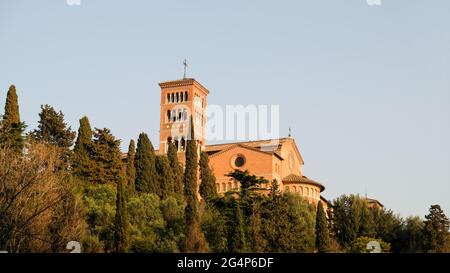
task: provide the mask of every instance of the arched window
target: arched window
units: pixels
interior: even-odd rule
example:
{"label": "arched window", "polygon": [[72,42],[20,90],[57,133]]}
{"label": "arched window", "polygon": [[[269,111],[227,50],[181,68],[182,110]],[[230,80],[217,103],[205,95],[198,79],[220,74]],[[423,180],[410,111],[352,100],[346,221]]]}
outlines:
{"label": "arched window", "polygon": [[178,104],[179,100],[179,94],[177,91],[176,96],[176,101]]}
{"label": "arched window", "polygon": [[176,120],[176,110],[174,110],[176,109],[172,110],[172,121],[175,122]]}
{"label": "arched window", "polygon": [[167,110],[167,122],[170,122],[171,118],[171,111],[169,110]]}
{"label": "arched window", "polygon": [[186,90],[184,94],[185,100],[186,101],[188,101],[188,93]]}
{"label": "arched window", "polygon": [[181,148],[184,152],[185,148],[185,142],[186,144],[185,139],[183,136],[181,139]]}
{"label": "arched window", "polygon": [[178,121],[181,121],[182,119],[182,110],[179,110],[178,115]]}
{"label": "arched window", "polygon": [[302,197],[303,195],[303,187],[300,186],[299,189],[299,193]]}
{"label": "arched window", "polygon": [[183,120],[186,121],[187,119],[187,110],[185,109],[183,109]]}
{"label": "arched window", "polygon": [[222,192],[226,192],[226,184],[224,183],[222,183]]}
{"label": "arched window", "polygon": [[172,93],[171,96],[171,101],[173,104],[174,100],[174,93]]}
{"label": "arched window", "polygon": [[176,150],[178,151],[179,149],[179,143],[178,139],[175,139],[174,143],[175,143]]}
{"label": "arched window", "polygon": [[228,182],[228,190],[227,188],[228,191],[232,190],[232,183],[230,182]]}
{"label": "arched window", "polygon": [[297,192],[297,190],[296,186],[293,186],[293,192]]}
{"label": "arched window", "polygon": [[183,102],[184,100],[184,96],[182,91],[180,94],[180,102]]}
{"label": "arched window", "polygon": [[168,92],[167,96],[167,100],[166,103],[170,103],[170,95]]}

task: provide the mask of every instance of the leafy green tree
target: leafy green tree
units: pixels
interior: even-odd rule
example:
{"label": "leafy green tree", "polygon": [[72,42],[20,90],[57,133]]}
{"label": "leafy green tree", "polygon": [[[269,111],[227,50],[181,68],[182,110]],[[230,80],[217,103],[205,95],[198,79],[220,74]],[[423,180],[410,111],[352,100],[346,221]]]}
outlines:
{"label": "leafy green tree", "polygon": [[396,252],[400,252],[402,247],[402,239],[401,239],[403,227],[403,219],[397,215],[394,214],[392,210],[381,209],[377,208],[371,208],[371,213],[372,212],[376,238],[379,238],[391,245],[391,251]]}
{"label": "leafy green tree", "polygon": [[60,111],[56,112],[54,108],[48,105],[41,105],[41,112],[39,115],[40,119],[38,122],[38,129],[32,131],[30,135],[35,139],[33,140],[44,142],[48,144],[56,146],[60,148],[62,153],[64,162],[68,162],[71,153],[70,149],[73,144],[76,133],[70,129],[72,128],[66,124],[64,120],[64,114]]}
{"label": "leafy green tree", "polygon": [[227,208],[223,205],[225,204],[223,197],[219,199],[215,200],[214,205],[210,206],[206,206],[206,208],[202,215],[201,222],[203,232],[204,230],[205,237],[211,252],[216,253],[221,253],[228,252],[228,243],[227,238],[228,233],[227,218],[224,213]]}
{"label": "leafy green tree", "polygon": [[173,194],[174,190],[174,178],[173,171],[171,167],[168,159],[167,156],[163,155],[160,155],[156,156],[156,171],[158,175],[158,178],[160,190],[160,195],[161,199],[165,199],[172,194]]}
{"label": "leafy green tree", "polygon": [[332,205],[333,209],[332,219],[333,225],[333,232],[340,245],[347,248],[356,238],[364,236],[367,237],[371,237],[375,236],[375,227],[372,214],[369,209],[366,201],[357,195],[342,195],[335,200]]}
{"label": "leafy green tree", "polygon": [[241,198],[245,198],[249,195],[251,190],[258,188],[259,185],[264,184],[268,182],[264,177],[258,177],[249,173],[248,170],[242,171],[237,169],[232,172],[228,173],[229,174],[225,175],[239,182],[241,186],[240,187],[240,192]]}
{"label": "leafy green tree", "polygon": [[4,147],[11,148],[18,153],[21,153],[23,148],[24,142],[24,138],[23,134],[26,127],[24,123],[20,121],[19,107],[18,102],[18,98],[15,86],[11,85],[9,88],[6,99],[5,107],[5,111],[0,126],[0,147]]}
{"label": "leafy green tree", "polygon": [[116,211],[114,225],[114,248],[116,252],[122,253],[127,251],[128,244],[127,231],[128,222],[127,221],[125,196],[124,192],[122,178],[117,183],[116,207]]}
{"label": "leafy green tree", "polygon": [[174,181],[174,192],[178,194],[184,194],[183,175],[183,169],[178,160],[177,151],[177,150],[174,144],[171,140],[169,140],[168,145],[168,149],[167,156],[171,167],[173,171]]}
{"label": "leafy green tree", "polygon": [[160,197],[160,189],[158,177],[156,171],[156,157],[153,146],[148,137],[146,133],[141,133],[138,138],[136,154],[135,159],[136,177],[135,182],[136,190],[139,192],[152,193],[156,194]]}
{"label": "leafy green tree", "polygon": [[329,252],[330,248],[330,239],[327,220],[326,213],[321,202],[318,202],[316,217],[316,247],[319,253],[324,253]]}
{"label": "leafy green tree", "polygon": [[121,158],[122,156],[120,148],[120,140],[116,140],[108,128],[100,129],[95,128],[94,139],[89,148],[89,153],[91,157],[93,165],[93,170],[90,174],[88,180],[94,183],[99,184],[109,183],[111,182],[116,183],[124,179],[125,171],[123,163]]}
{"label": "leafy green tree", "polygon": [[75,176],[83,180],[87,180],[93,171],[93,164],[91,160],[90,149],[93,143],[92,136],[93,138],[93,132],[91,126],[87,117],[84,117],[79,120],[80,125],[78,131],[77,137],[73,151],[71,162],[72,164],[72,171]]}
{"label": "leafy green tree", "polygon": [[262,222],[262,226],[261,230],[267,243],[267,248],[264,252],[313,252],[315,248],[315,226],[314,211],[312,207],[303,200],[300,196],[292,194],[280,194],[273,194],[265,199],[261,216]]}
{"label": "leafy green tree", "polygon": [[135,161],[135,156],[136,152],[135,143],[133,139],[131,140],[130,141],[127,156],[126,175],[127,173],[128,188],[132,191],[136,190],[135,189],[135,180],[136,176]]}
{"label": "leafy green tree", "polygon": [[130,251],[135,252],[160,252],[158,242],[160,239],[159,233],[165,229],[166,225],[160,207],[160,198],[156,195],[152,193],[139,193],[139,194],[132,196],[127,204],[127,211],[129,216],[130,228],[129,232],[130,236]]}
{"label": "leafy green tree", "polygon": [[420,217],[416,216],[417,217],[408,217],[403,225],[402,231],[400,237],[401,241],[401,245],[400,252],[411,253],[419,253],[423,252],[423,241],[424,221]]}
{"label": "leafy green tree", "polygon": [[228,227],[228,236],[227,240],[228,244],[228,252],[233,253],[239,253],[247,251],[244,228],[244,221],[241,209],[238,201],[233,199],[231,203],[232,205],[232,216],[229,222],[227,223]]}
{"label": "leafy green tree", "polygon": [[36,141],[42,141],[51,145],[54,145],[58,147],[69,149],[73,144],[76,133],[73,131],[71,129],[64,120],[64,115],[61,111],[57,112],[55,110],[52,106],[48,105],[41,105],[41,112],[39,115],[40,119],[38,122],[38,128],[31,133]]}
{"label": "leafy green tree", "polygon": [[267,241],[264,237],[262,231],[262,224],[261,213],[264,208],[263,203],[264,197],[255,195],[251,202],[247,203],[249,204],[248,214],[249,213],[246,217],[247,235],[249,243],[248,244],[252,252],[259,253],[264,252],[267,248]]}
{"label": "leafy green tree", "polygon": [[197,147],[194,132],[193,122],[192,123],[192,116],[190,120],[191,127],[190,136],[187,141],[186,154],[186,163],[183,181],[184,181],[184,194],[186,203],[185,212],[185,239],[183,251],[188,253],[191,252],[205,252],[207,249],[207,245],[202,231],[200,226],[199,209],[199,204],[197,196],[197,183],[198,161]]}
{"label": "leafy green tree", "polygon": [[[367,253],[380,251],[380,253],[386,253],[390,252],[390,244],[385,242],[380,239],[373,238],[367,237],[361,236],[363,237],[359,237],[354,241],[352,242],[347,250],[347,252],[352,253]],[[375,242],[379,244],[380,249],[376,249],[376,245],[371,242]]]}
{"label": "leafy green tree", "polygon": [[423,236],[423,251],[431,253],[441,253],[445,251],[447,241],[450,235],[449,232],[450,222],[439,205],[432,205],[429,210],[429,214],[425,216]]}
{"label": "leafy green tree", "polygon": [[210,169],[208,156],[206,152],[201,152],[199,166],[200,164],[200,177],[201,181],[199,191],[202,198],[207,201],[212,199],[213,198],[217,197],[216,179],[211,169]]}
{"label": "leafy green tree", "polygon": [[116,185],[112,183],[102,184],[97,184],[95,185],[89,182],[82,182],[82,196],[83,204],[86,215],[86,221],[88,225],[88,236],[83,243],[83,249],[88,252],[90,251],[99,252],[107,252],[114,251],[114,225],[116,209],[117,193],[117,189]]}
{"label": "leafy green tree", "polygon": [[[260,194],[255,191],[262,184],[267,184],[269,181],[261,177],[257,177],[251,174],[247,171],[235,170],[226,175],[240,184],[239,199],[240,205],[244,218],[244,229],[247,242],[246,243],[248,248],[255,252],[261,252],[266,248],[267,243],[261,232],[262,227],[261,214],[263,210],[261,207],[262,198]],[[276,183],[272,189],[272,196],[276,191],[276,194],[280,194]]]}
{"label": "leafy green tree", "polygon": [[184,217],[184,198],[177,194],[172,195],[161,201],[160,206],[161,211],[164,219],[166,223],[166,227],[160,232],[161,240],[159,244],[162,252],[178,252],[182,249],[184,241],[184,226],[185,222]]}

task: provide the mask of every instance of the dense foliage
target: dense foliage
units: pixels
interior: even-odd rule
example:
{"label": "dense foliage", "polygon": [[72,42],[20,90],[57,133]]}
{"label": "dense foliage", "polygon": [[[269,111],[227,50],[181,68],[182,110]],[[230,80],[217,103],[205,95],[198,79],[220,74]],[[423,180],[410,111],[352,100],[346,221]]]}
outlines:
{"label": "dense foliage", "polygon": [[[278,182],[255,176],[247,171],[236,170],[228,174],[228,178],[240,186],[224,194],[217,194],[214,174],[209,165],[208,155],[198,150],[192,128],[185,152],[185,169],[178,161],[178,151],[170,140],[167,155],[157,155],[146,133],[140,133],[136,146],[131,140],[127,154],[122,154],[119,141],[109,129],[92,129],[87,117],[81,118],[75,145],[73,143],[75,135],[64,120],[64,114],[48,105],[42,106],[37,129],[25,134],[25,125],[20,119],[18,97],[14,85],[8,91],[3,117],[0,121],[0,226],[0,250],[11,252],[68,252],[67,245],[69,241],[81,242],[83,252],[336,252],[353,252],[362,253],[374,251],[370,246],[379,245],[382,252],[450,252],[449,220],[439,205],[433,205],[424,220],[419,217],[403,218],[384,208],[370,206],[366,199],[356,195],[343,195],[329,203],[313,204],[293,193],[281,193]],[[260,186],[271,184],[269,193]]]}

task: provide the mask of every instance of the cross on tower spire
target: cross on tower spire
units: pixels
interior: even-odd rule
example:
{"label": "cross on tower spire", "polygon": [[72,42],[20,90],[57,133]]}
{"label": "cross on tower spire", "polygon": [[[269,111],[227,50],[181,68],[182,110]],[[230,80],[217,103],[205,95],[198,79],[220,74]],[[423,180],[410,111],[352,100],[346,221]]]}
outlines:
{"label": "cross on tower spire", "polygon": [[188,64],[187,65],[187,61],[186,58],[183,62],[184,68],[184,72],[183,79],[187,78],[186,77],[186,73]]}

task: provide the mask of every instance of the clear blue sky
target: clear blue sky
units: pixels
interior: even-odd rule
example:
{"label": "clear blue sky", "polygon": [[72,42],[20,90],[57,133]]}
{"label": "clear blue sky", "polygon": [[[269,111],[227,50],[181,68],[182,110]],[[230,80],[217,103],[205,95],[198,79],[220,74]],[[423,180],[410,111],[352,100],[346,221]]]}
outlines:
{"label": "clear blue sky", "polygon": [[365,0],[264,1],[260,0],[171,0],[165,1],[81,0],[81,6],[68,6],[65,0],[1,0],[0,6],[0,99],[3,105],[8,85],[17,85],[22,117],[31,130],[36,127],[40,104],[49,104],[63,111],[69,124],[76,130],[80,116],[87,115],[94,127],[107,127],[124,142],[123,147],[141,131],[148,132],[156,147],[158,142],[159,116],[159,81],[181,78],[182,60],[187,58],[190,64],[188,73],[210,89],[209,104],[279,104],[281,109],[281,130],[286,135],[290,126],[305,160],[304,174],[327,185],[324,197],[332,199],[343,193],[366,193],[404,216],[425,214],[431,204],[441,204],[446,213],[450,214],[450,0],[383,0],[381,6],[368,6]]}

